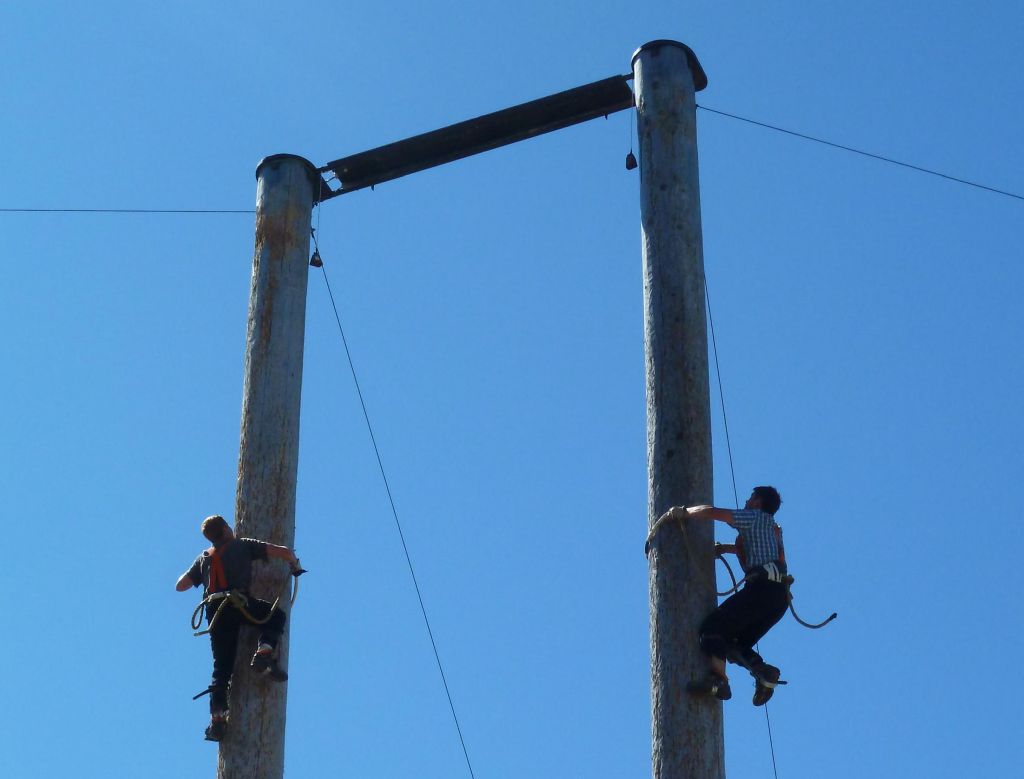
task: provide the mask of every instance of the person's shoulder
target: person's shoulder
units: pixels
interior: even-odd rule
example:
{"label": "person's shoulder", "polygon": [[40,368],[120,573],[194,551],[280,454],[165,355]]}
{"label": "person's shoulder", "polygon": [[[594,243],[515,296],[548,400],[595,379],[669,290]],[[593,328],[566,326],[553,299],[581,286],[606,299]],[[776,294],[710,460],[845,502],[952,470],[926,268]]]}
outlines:
{"label": "person's shoulder", "polygon": [[774,516],[759,509],[753,509],[738,509],[733,511],[734,519],[742,520],[751,525],[770,524],[774,523]]}
{"label": "person's shoulder", "polygon": [[265,556],[268,545],[268,542],[259,539],[249,538],[242,538],[236,539],[242,547],[246,549],[250,556],[256,558]]}
{"label": "person's shoulder", "polygon": [[210,550],[202,550],[197,556],[189,567],[188,572],[191,576],[193,583],[197,582],[197,577],[201,577],[205,568],[208,567],[210,558]]}

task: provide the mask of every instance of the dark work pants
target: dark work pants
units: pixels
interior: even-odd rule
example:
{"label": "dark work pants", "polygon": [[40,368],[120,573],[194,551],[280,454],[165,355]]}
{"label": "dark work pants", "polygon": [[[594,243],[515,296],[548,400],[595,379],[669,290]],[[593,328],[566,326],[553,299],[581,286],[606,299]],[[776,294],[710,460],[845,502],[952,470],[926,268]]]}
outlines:
{"label": "dark work pants", "polygon": [[[241,626],[249,621],[240,611],[229,603],[223,607],[210,635],[213,658],[213,672],[211,684],[210,709],[211,713],[228,711],[228,688],[233,672]],[[285,625],[286,615],[279,607],[265,624],[261,625],[259,642],[276,647]],[[247,610],[257,620],[264,620],[271,611],[272,604],[249,596]],[[220,601],[207,605],[206,614],[208,623],[212,620]]]}
{"label": "dark work pants", "polygon": [[753,646],[782,618],[788,606],[787,588],[784,584],[760,579],[746,583],[741,590],[727,599],[702,622],[700,629],[700,646],[705,653],[750,668],[762,662],[762,658],[753,650]]}

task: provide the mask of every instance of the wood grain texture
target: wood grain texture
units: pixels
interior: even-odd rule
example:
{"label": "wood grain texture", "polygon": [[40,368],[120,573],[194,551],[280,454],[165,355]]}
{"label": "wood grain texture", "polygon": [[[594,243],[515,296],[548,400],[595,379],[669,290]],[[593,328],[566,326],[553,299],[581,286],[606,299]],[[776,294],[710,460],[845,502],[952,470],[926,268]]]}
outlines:
{"label": "wood grain texture", "polygon": [[[649,484],[648,499],[648,529],[671,506],[711,503],[713,494],[706,317],[696,133],[696,108],[692,53],[672,41],[641,48],[634,61],[641,185]],[[655,540],[649,558],[652,682],[652,758],[654,779],[722,779],[724,775],[722,706],[714,699],[693,697],[685,691],[687,682],[708,672],[697,641],[699,623],[715,606],[713,530],[709,522],[664,525]]]}
{"label": "wood grain texture", "polygon": [[[236,507],[236,534],[294,547],[299,423],[311,217],[315,188],[319,183],[312,164],[300,158],[282,155],[264,160],[258,169],[256,232],[247,333]],[[255,676],[248,666],[258,638],[258,629],[249,625],[242,628],[229,699],[230,717],[227,737],[220,743],[217,779],[279,779],[283,778],[287,684],[277,684]],[[273,601],[287,583],[288,571],[282,563],[256,565],[251,589],[254,596]],[[288,624],[280,648],[280,665],[288,668]]]}

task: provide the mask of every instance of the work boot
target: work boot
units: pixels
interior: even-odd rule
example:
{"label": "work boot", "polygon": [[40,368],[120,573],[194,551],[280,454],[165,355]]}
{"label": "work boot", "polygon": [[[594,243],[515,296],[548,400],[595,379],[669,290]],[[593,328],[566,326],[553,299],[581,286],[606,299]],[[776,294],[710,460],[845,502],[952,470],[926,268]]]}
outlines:
{"label": "work boot", "polygon": [[786,684],[780,681],[780,668],[762,662],[752,668],[751,672],[755,679],[755,691],[752,702],[756,706],[762,706],[772,697],[776,686],[781,683]]}
{"label": "work boot", "polygon": [[687,691],[694,694],[709,694],[722,701],[729,700],[732,696],[730,685],[727,679],[714,673],[709,673],[705,678],[689,682],[687,685]]}
{"label": "work boot", "polygon": [[287,680],[288,676],[287,672],[280,668],[276,660],[274,649],[266,644],[261,644],[252,659],[251,666],[256,673],[267,676],[274,681],[279,682],[283,682]]}
{"label": "work boot", "polygon": [[220,742],[223,738],[226,732],[228,716],[226,711],[218,714],[212,714],[210,723],[205,730],[205,740],[216,742]]}

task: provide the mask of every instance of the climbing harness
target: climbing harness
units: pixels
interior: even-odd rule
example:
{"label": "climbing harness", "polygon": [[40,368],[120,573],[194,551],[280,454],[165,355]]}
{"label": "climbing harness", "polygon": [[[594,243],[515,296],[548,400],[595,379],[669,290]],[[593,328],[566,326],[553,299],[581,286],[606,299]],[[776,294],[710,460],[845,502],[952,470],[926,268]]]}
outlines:
{"label": "climbing harness", "polygon": [[[202,600],[193,612],[191,624],[195,636],[208,635],[213,629],[223,609],[230,603],[253,625],[262,625],[267,623],[274,615],[284,594],[284,587],[281,594],[276,598],[266,618],[261,620],[254,617],[247,609],[248,599],[245,594],[237,590],[227,590],[211,593]],[[294,605],[298,592],[298,577],[307,572],[297,564],[291,569],[292,588],[289,605]],[[206,630],[200,630],[204,609],[209,603],[220,602]],[[215,691],[215,686],[212,684],[192,697],[192,701],[196,700]],[[207,740],[220,740],[217,738],[211,739],[208,734]]]}
{"label": "climbing harness", "polygon": [[[239,610],[249,623],[257,626],[265,624],[271,619],[278,608],[285,589],[289,585],[286,580],[281,592],[274,601],[266,619],[257,619],[248,610],[248,598],[243,592],[236,590],[225,590],[209,593],[197,606],[192,615],[191,624],[195,636],[206,635],[212,631],[222,611],[229,603]],[[292,589],[288,605],[293,605],[297,598],[299,586],[298,579],[306,570],[296,565],[291,571]],[[206,629],[200,631],[203,615],[206,605],[220,601]],[[211,589],[213,586],[213,572],[215,568],[211,566]]]}

